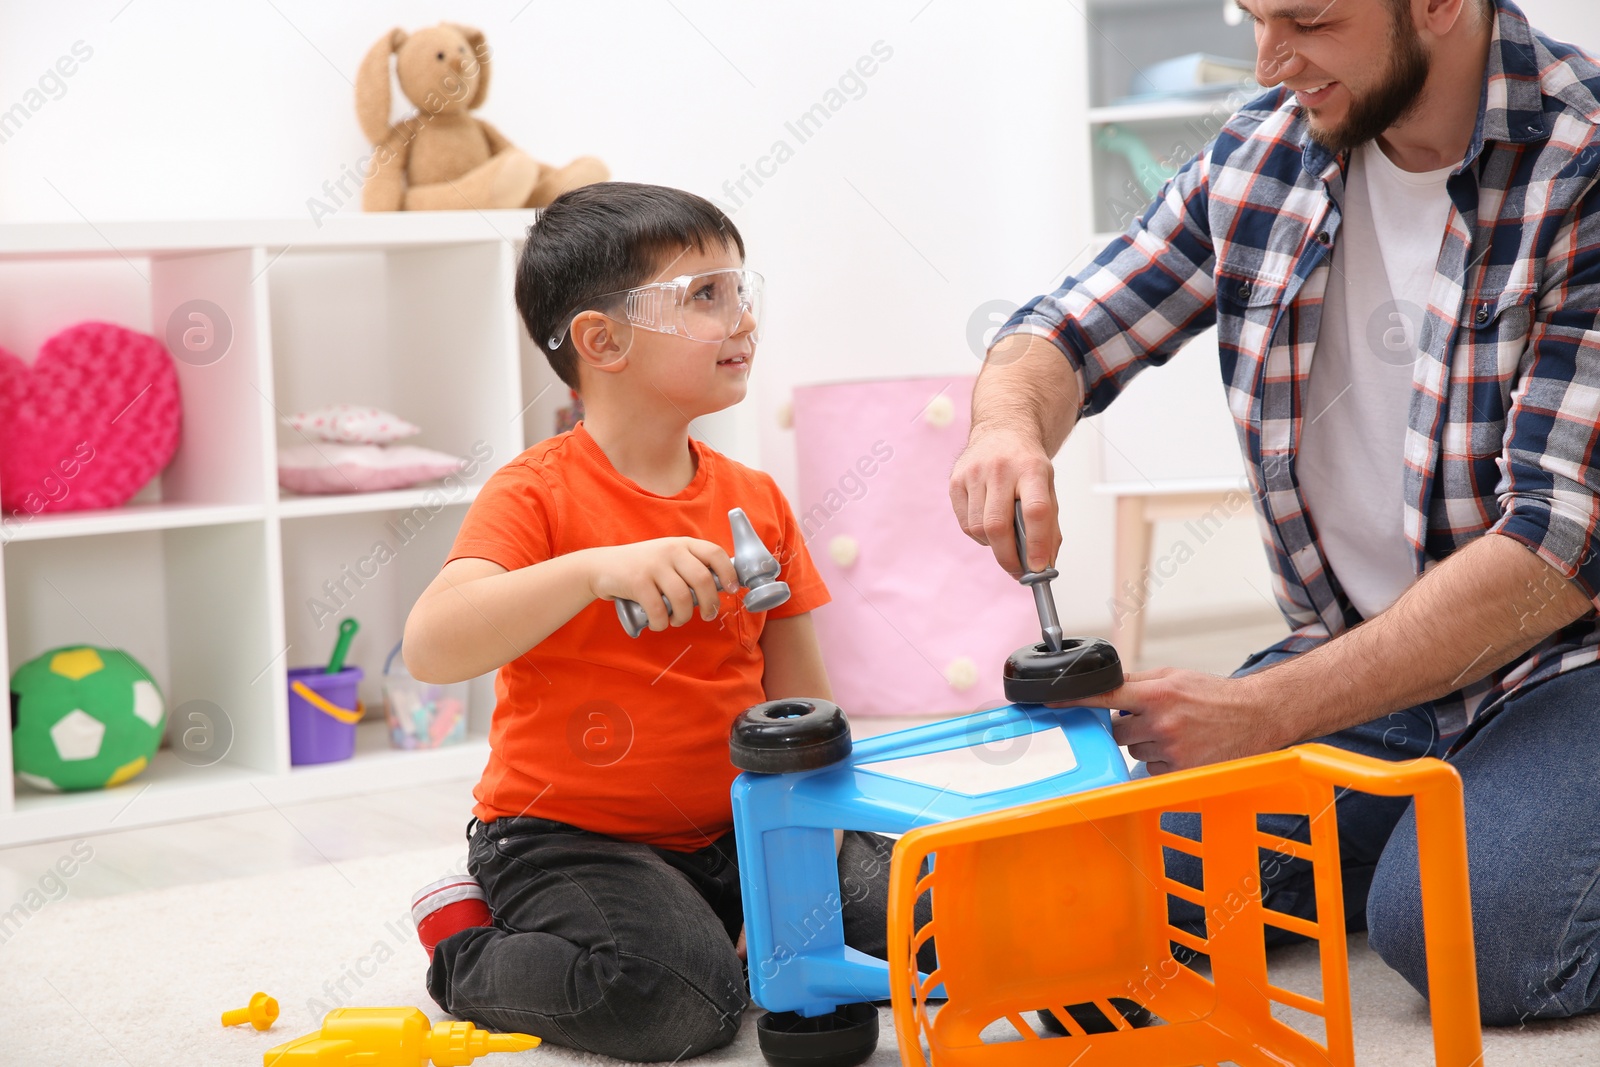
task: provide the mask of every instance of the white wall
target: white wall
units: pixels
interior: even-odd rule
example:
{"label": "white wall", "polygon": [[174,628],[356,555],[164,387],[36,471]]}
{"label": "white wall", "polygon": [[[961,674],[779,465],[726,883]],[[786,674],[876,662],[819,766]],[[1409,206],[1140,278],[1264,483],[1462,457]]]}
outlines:
{"label": "white wall", "polygon": [[[0,0],[0,110],[43,100],[19,131],[0,144],[0,221],[304,216],[367,150],[354,118],[352,79],[364,50],[392,25],[415,28],[445,17],[483,28],[495,53],[492,90],[481,114],[534,156],[554,163],[591,152],[607,160],[617,177],[677,185],[720,199],[746,235],[752,265],[768,275],[769,309],[752,399],[707,434],[756,443],[755,457],[793,489],[792,441],[774,417],[794,384],[835,379],[976,372],[968,327],[994,301],[1017,303],[1052,284],[1089,252],[1082,208],[1083,5],[1052,0],[912,0],[760,4],[747,0],[591,0],[585,3],[332,3],[301,0],[229,4],[144,0],[49,4]],[[1103,629],[1110,595],[1110,505],[1088,493],[1094,435],[1077,433],[1058,462],[1066,544],[1056,587],[1071,627]],[[1153,601],[1151,617],[1261,608],[1266,573],[1253,518],[1239,514]],[[847,102],[804,144],[785,125],[816,103],[877,45],[876,73],[847,89]],[[1557,36],[1592,39],[1590,0],[1527,0],[1530,17]],[[40,97],[26,96],[75,47],[77,68]],[[769,175],[760,186],[732,184],[760,164]],[[780,166],[768,158],[780,138],[794,151]]]}

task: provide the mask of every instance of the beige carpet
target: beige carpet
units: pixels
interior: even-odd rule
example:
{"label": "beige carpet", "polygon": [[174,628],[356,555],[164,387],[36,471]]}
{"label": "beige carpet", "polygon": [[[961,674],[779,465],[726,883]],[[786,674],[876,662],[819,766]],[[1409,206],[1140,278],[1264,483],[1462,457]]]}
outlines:
{"label": "beige carpet", "polygon": [[[413,889],[461,863],[461,848],[442,848],[360,859],[233,880],[50,904],[37,912],[0,949],[0,1063],[44,1067],[48,1065],[253,1065],[270,1046],[318,1027],[323,1009],[344,1005],[414,1005],[440,1018],[422,983],[426,959],[411,930],[407,905]],[[1433,1062],[1426,1004],[1369,952],[1359,936],[1351,942],[1358,1062],[1365,1065],[1413,1065]],[[1600,1065],[1600,1017],[1485,1034],[1487,1065]],[[278,997],[283,1015],[271,1031],[219,1027],[220,1011],[244,1004],[257,988]],[[1291,989],[1316,986],[1315,953],[1294,949],[1273,955],[1274,976]],[[599,1058],[549,1046],[481,1061],[506,1067],[604,1062]],[[699,1062],[761,1065],[751,1016],[734,1044]],[[883,1039],[872,1063],[884,1067],[899,1062],[888,1010],[883,1011]]]}

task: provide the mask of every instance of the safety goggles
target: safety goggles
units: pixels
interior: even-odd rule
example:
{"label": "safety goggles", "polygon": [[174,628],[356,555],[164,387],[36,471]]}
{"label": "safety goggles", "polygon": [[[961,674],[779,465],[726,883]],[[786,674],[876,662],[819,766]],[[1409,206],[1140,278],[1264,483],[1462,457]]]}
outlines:
{"label": "safety goggles", "polygon": [[636,327],[660,333],[681,336],[700,342],[721,342],[737,333],[747,310],[756,321],[750,339],[758,341],[764,282],[762,275],[751,270],[730,268],[689,275],[598,296],[564,318],[560,331],[547,340],[548,349],[557,350],[565,340],[575,316],[585,310],[598,310],[622,318]]}

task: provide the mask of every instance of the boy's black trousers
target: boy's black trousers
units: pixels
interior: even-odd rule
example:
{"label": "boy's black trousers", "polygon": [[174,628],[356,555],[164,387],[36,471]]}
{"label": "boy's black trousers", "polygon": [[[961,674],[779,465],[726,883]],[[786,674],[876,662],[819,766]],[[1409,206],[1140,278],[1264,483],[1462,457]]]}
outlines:
{"label": "boy's black trousers", "polygon": [[[537,817],[519,817],[469,823],[468,869],[486,892],[495,925],[460,931],[438,943],[427,976],[428,991],[443,1010],[492,1030],[530,1033],[556,1044],[631,1061],[673,1061],[726,1045],[736,1034],[749,1001],[746,972],[734,948],[743,924],[737,849],[731,831],[696,852],[683,853],[615,839]],[[886,957],[887,888],[893,841],[878,834],[846,832],[839,856],[840,898],[818,905],[840,909],[846,944],[874,957]],[[925,972],[935,966],[931,941],[918,961]],[[927,895],[918,904],[918,926],[930,920]],[[751,960],[750,966],[782,966],[782,962]]]}

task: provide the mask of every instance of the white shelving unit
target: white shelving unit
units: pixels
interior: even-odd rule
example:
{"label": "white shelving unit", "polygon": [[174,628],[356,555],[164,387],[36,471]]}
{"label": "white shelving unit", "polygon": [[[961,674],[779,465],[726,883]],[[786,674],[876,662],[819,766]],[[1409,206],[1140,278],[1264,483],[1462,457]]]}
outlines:
{"label": "white shelving unit", "polygon": [[[325,220],[216,221],[0,225],[0,344],[28,359],[48,336],[77,321],[97,318],[167,338],[169,323],[197,299],[216,305],[232,338],[221,358],[175,359],[183,397],[182,441],[173,464],[123,508],[8,518],[0,526],[0,675],[57,644],[83,643],[124,648],[151,669],[168,701],[169,740],[146,771],[122,787],[86,793],[52,795],[12,781],[9,730],[0,731],[0,845],[78,835],[480,772],[493,703],[490,675],[471,683],[468,742],[434,751],[391,750],[381,712],[381,673],[410,605],[438,569],[478,485],[530,443],[550,435],[567,394],[523,331],[512,298],[516,255],[533,211],[339,216]],[[373,403],[421,425],[416,444],[467,457],[488,453],[467,478],[429,488],[340,496],[294,497],[276,486],[275,450],[299,439],[278,417],[330,402]],[[366,672],[360,693],[368,709],[353,760],[295,768],[289,764],[286,670],[326,660],[345,614],[362,622],[348,660]],[[203,767],[169,744],[195,713],[213,708],[233,737],[225,757]],[[370,559],[377,542],[388,542],[394,557],[378,564]]]}
{"label": "white shelving unit", "polygon": [[1139,71],[1161,61],[1197,51],[1252,63],[1255,52],[1252,27],[1229,16],[1233,0],[1090,0],[1086,15],[1090,23],[1086,72],[1089,88],[1088,147],[1093,195],[1092,232],[1120,232],[1150,197],[1140,185],[1129,159],[1096,143],[1096,133],[1112,125],[1142,141],[1157,161],[1175,164],[1189,157],[1215,134],[1232,109],[1226,92],[1200,97],[1175,97],[1169,100],[1124,102]]}
{"label": "white shelving unit", "polygon": [[[1141,140],[1158,160],[1182,161],[1200,149],[1230,115],[1230,94],[1123,103],[1141,69],[1188,53],[1201,52],[1253,63],[1255,52],[1252,27],[1229,16],[1232,0],[1089,0],[1084,68],[1090,107],[1076,135],[1084,146],[1092,195],[1083,210],[1096,253],[1121,234],[1133,216],[1143,211],[1152,198],[1139,187],[1127,159],[1096,144],[1096,132],[1113,124]],[[1099,418],[1097,485],[1119,498],[1140,490],[1156,496],[1205,492],[1215,485],[1234,485],[1244,474],[1231,418],[1218,377],[1215,330],[1197,336],[1165,367],[1139,376],[1121,399]]]}

